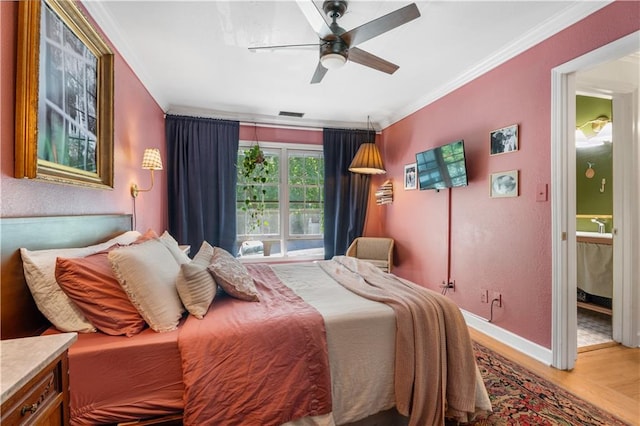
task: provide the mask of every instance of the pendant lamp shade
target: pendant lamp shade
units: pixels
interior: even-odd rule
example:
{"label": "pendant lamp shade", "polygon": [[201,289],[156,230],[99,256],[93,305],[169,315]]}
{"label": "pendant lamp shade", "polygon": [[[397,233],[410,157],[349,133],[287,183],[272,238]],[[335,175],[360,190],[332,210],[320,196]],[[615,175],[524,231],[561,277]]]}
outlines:
{"label": "pendant lamp shade", "polygon": [[349,167],[349,171],[356,173],[367,174],[386,174],[380,153],[375,143],[362,143],[360,146],[356,154]]}

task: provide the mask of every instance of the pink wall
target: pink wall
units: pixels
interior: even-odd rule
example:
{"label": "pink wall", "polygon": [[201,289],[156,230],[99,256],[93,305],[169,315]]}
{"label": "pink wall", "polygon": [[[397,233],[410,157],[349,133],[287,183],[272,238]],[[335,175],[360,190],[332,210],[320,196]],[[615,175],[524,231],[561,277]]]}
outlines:
{"label": "pink wall", "polygon": [[[489,304],[480,303],[480,289],[501,291],[505,307],[494,311],[494,324],[550,349],[551,342],[551,259],[551,202],[536,202],[536,185],[547,184],[552,192],[550,157],[551,69],[594,49],[640,29],[640,2],[616,2],[393,125],[383,131],[383,152],[389,177],[395,181],[394,204],[383,207],[371,206],[366,234],[387,234],[396,240],[398,266],[393,272],[435,290],[447,276],[447,245],[448,191],[403,191],[403,165],[415,162],[415,152],[464,138],[470,182],[468,186],[451,190],[451,277],[456,283],[456,291],[449,296],[463,309],[485,317],[489,317]],[[489,174],[514,169],[520,170],[520,197],[493,200],[489,196]],[[489,135],[492,130],[518,123],[520,151],[496,156],[489,156]]]}
{"label": "pink wall", "polygon": [[[134,182],[145,189],[150,183],[149,172],[140,168],[143,152],[146,147],[158,147],[165,159],[164,113],[119,54],[115,55],[115,107],[114,165],[115,177],[113,190],[100,190],[54,184],[31,180],[14,178],[14,141],[16,57],[18,2],[1,1],[0,6],[1,38],[0,55],[1,59],[0,96],[1,141],[0,180],[1,198],[0,213],[1,217],[23,216],[96,214],[115,213],[133,213],[133,200],[129,192],[130,185]],[[136,201],[137,230],[152,228],[161,233],[167,226],[166,176],[165,172],[156,172],[156,184],[152,192],[141,194]]]}
{"label": "pink wall", "polygon": [[249,125],[241,125],[240,130],[240,140],[250,141],[267,142],[280,142],[321,145],[323,142],[323,135],[322,131],[273,127],[265,127]]}

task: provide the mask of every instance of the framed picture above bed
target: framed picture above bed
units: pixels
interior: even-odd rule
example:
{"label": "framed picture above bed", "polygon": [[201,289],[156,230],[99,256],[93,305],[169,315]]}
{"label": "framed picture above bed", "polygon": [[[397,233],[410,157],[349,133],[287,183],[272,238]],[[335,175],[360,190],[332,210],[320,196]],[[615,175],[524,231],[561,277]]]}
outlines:
{"label": "framed picture above bed", "polygon": [[60,0],[19,1],[16,97],[15,177],[46,180],[61,183],[101,188],[113,188],[113,134],[114,54],[73,1]]}

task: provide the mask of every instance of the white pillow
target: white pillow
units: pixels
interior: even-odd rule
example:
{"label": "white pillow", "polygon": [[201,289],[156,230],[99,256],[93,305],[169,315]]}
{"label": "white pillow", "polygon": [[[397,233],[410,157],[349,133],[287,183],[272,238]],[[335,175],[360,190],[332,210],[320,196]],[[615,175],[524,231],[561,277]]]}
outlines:
{"label": "white pillow", "polygon": [[167,231],[163,231],[165,232],[160,236],[160,240],[169,250],[175,259],[179,264],[183,264],[190,263],[191,260],[185,252],[180,248],[178,243]]}
{"label": "white pillow", "polygon": [[135,241],[141,234],[137,231],[128,231],[104,243],[81,248],[52,249],[31,251],[25,248],[20,249],[25,279],[38,308],[47,319],[59,330],[65,332],[96,332],[95,327],[88,321],[80,310],[58,285],[55,278],[56,257],[71,258],[83,257],[106,249],[116,244],[127,245]]}
{"label": "white pillow", "polygon": [[217,290],[217,286],[213,277],[207,269],[213,258],[214,248],[204,240],[200,249],[191,262],[182,264],[176,282],[176,286],[181,300],[189,312],[198,319],[202,319],[207,312],[215,296]]}
{"label": "white pillow", "polygon": [[141,243],[113,250],[108,255],[115,275],[133,304],[152,329],[158,332],[170,331],[176,329],[184,310],[175,285],[180,267],[167,247],[158,238]]}

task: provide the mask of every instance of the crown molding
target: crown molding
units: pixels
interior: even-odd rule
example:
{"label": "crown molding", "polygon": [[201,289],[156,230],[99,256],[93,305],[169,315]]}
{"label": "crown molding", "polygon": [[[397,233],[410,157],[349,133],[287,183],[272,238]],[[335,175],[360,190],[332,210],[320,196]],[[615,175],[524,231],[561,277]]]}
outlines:
{"label": "crown molding", "polygon": [[[383,129],[405,118],[500,65],[611,3],[613,0],[574,2],[562,12],[547,20],[503,48],[445,84],[421,97],[416,101],[384,117],[376,117],[376,127]],[[81,3],[101,28],[103,32],[140,80],[152,97],[165,112],[176,108],[169,105],[167,100],[163,98],[157,85],[142,61],[122,33],[117,23],[105,8],[103,1],[85,1]],[[251,122],[260,122],[289,125],[316,127],[339,127],[343,128],[366,127],[366,123],[340,122],[326,122],[318,120],[300,119],[289,119],[273,116],[258,116],[249,113],[226,111],[208,111],[206,115],[210,117],[213,112],[216,117]],[[184,114],[198,114],[198,108],[177,107]]]}
{"label": "crown molding", "polygon": [[562,13],[558,14],[542,23],[522,36],[477,64],[469,70],[412,103],[390,115],[386,120],[379,120],[380,125],[385,128],[397,122],[452,92],[527,50],[597,11],[613,2],[613,0],[605,0],[603,1],[593,1],[575,2]]}

